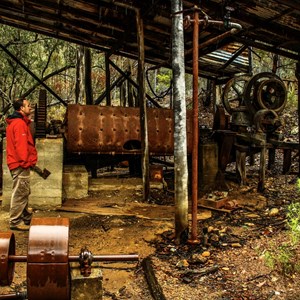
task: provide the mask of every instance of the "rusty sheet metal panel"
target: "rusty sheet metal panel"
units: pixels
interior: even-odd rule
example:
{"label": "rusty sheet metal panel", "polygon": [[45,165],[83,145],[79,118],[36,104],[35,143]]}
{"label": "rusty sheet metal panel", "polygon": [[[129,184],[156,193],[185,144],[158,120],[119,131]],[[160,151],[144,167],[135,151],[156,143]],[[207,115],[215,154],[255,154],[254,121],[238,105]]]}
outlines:
{"label": "rusty sheet metal panel", "polygon": [[15,255],[15,237],[13,233],[11,232],[3,232],[1,233],[0,234],[0,286],[6,285],[10,285],[12,283],[14,272],[15,265],[14,262],[9,261],[9,255]]}
{"label": "rusty sheet metal panel", "polygon": [[[78,153],[119,154],[136,154],[141,152],[140,117],[139,108],[127,107],[115,107],[88,105],[84,106],[75,104],[68,106],[67,115],[67,128],[66,132],[67,148],[69,152]],[[174,121],[173,110],[167,109],[147,108],[148,129],[149,149],[150,155],[172,155],[174,151]],[[191,111],[187,111],[187,126],[188,152],[191,153],[192,137],[192,124]]]}
{"label": "rusty sheet metal panel", "polygon": [[68,249],[69,233],[69,219],[65,218],[33,218],[31,224],[29,234],[27,268],[27,287],[28,299],[35,300],[53,300],[55,299],[66,300],[70,299],[69,263],[68,258],[69,253]]}

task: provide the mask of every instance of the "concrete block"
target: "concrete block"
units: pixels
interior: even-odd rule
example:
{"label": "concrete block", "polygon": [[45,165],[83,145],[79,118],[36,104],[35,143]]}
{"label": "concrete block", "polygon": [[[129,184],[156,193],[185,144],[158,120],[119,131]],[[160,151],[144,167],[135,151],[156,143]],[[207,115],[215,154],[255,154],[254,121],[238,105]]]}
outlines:
{"label": "concrete block", "polygon": [[79,263],[72,262],[70,263],[71,275],[71,300],[101,300],[103,296],[103,291],[102,284],[103,278],[99,263],[93,262],[91,271],[91,275],[88,277],[84,277],[80,274],[80,270]]}
{"label": "concrete block", "polygon": [[65,167],[64,165],[63,178],[63,198],[66,199],[77,199],[81,198],[86,197],[88,196],[89,182],[88,177],[88,173],[85,167],[86,166],[78,165],[66,165]]}
{"label": "concrete block", "polygon": [[[36,141],[36,146],[38,153],[38,159],[37,166],[42,169],[47,168],[51,173],[50,175],[46,180],[31,170],[31,194],[29,197],[29,206],[33,208],[44,209],[51,209],[62,205],[62,181],[63,159],[63,139],[59,138],[55,139],[39,138]],[[6,141],[4,138],[3,149],[3,186],[2,205],[4,209],[8,209],[10,204],[12,184],[11,176],[6,163]]]}

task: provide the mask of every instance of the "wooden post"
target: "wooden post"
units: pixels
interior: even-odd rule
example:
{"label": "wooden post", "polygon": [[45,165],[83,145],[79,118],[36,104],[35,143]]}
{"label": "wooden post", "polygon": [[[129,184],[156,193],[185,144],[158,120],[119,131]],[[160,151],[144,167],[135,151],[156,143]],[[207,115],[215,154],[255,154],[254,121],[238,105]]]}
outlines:
{"label": "wooden post", "polygon": [[266,147],[265,142],[263,146],[262,144],[260,155],[260,166],[259,177],[258,190],[259,192],[263,192],[265,188],[265,178],[266,160]]}
{"label": "wooden post", "polygon": [[[127,87],[128,101],[128,105],[129,107],[133,107],[135,106],[134,103],[133,87],[129,80],[127,80]],[[130,77],[131,77],[132,71],[132,64],[130,60],[128,60],[127,72],[128,72]]]}
{"label": "wooden post", "polygon": [[144,38],[144,34],[143,21],[139,10],[136,10],[137,35],[138,51],[138,96],[140,111],[141,136],[142,154],[142,166],[143,188],[143,195],[144,201],[148,201],[150,188],[149,163],[149,154],[148,135],[147,114],[147,110],[145,88],[145,68]]}
{"label": "wooden post", "polygon": [[182,14],[177,14],[177,12],[182,10],[182,0],[171,0],[171,11],[173,15],[172,22],[172,61],[173,79],[174,123],[174,154],[175,190],[175,239],[176,243],[182,242],[187,238],[188,232],[188,179],[187,156],[186,114],[185,81],[184,48],[183,18]]}
{"label": "wooden post", "polygon": [[110,90],[111,92],[110,83],[110,68],[109,59],[109,55],[107,52],[105,55],[105,65],[106,81],[106,105],[109,106],[111,105],[111,97]]}
{"label": "wooden post", "polygon": [[75,94],[75,103],[79,103],[83,104],[84,94],[84,69],[83,65],[84,53],[84,48],[83,46],[79,46],[77,47],[76,58],[76,75]]}
{"label": "wooden post", "polygon": [[85,47],[84,48],[84,86],[85,92],[86,104],[89,105],[93,104],[93,95],[92,88],[91,69],[91,51],[89,48]]}
{"label": "wooden post", "polygon": [[300,61],[298,61],[296,65],[296,69],[295,74],[298,81],[298,97],[297,101],[298,105],[298,135],[299,145],[298,156],[299,154],[298,161],[299,165],[298,172],[298,178],[300,178]]}

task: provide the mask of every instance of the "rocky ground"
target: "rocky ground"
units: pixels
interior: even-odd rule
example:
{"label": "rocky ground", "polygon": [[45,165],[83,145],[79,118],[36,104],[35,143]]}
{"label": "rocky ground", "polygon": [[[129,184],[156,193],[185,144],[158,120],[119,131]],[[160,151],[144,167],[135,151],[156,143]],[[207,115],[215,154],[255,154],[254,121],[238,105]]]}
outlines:
{"label": "rocky ground", "polygon": [[[102,299],[152,299],[145,277],[145,273],[141,263],[144,258],[149,257],[158,282],[166,299],[205,299],[209,300],[242,299],[264,300],[271,299],[300,299],[298,261],[300,250],[297,244],[289,249],[292,259],[287,260],[279,250],[290,244],[290,234],[286,220],[287,206],[299,198],[298,188],[295,183],[295,176],[270,176],[267,180],[267,190],[262,194],[258,194],[255,190],[257,180],[254,169],[248,187],[238,188],[236,183],[228,181],[230,188],[228,196],[236,205],[232,211],[211,211],[199,208],[198,234],[200,243],[196,245],[185,244],[179,245],[174,244],[174,225],[169,213],[173,211],[173,203],[159,205],[151,204],[155,207],[159,207],[166,212],[157,218],[153,217],[122,215],[122,202],[125,198],[136,203],[141,202],[141,193],[135,190],[124,190],[94,194],[82,201],[97,203],[89,213],[61,211],[35,211],[35,217],[67,217],[71,220],[69,245],[71,254],[77,254],[83,246],[87,246],[94,254],[126,254],[139,253],[140,263],[127,262],[109,263],[102,263],[104,295]],[[0,288],[2,294],[26,288],[26,264],[17,262],[13,285]],[[16,232],[17,254],[27,254],[28,233]],[[171,201],[170,192],[156,190],[152,199]],[[1,211],[1,231],[8,231],[8,212]],[[119,205],[118,215],[104,215],[100,212],[106,208]],[[139,209],[145,210],[144,206],[139,206]]]}
{"label": "rocky ground", "polygon": [[[118,188],[114,190],[90,193],[89,197],[65,203],[62,208],[55,211],[34,210],[34,217],[66,217],[70,219],[70,238],[69,242],[70,254],[77,255],[82,247],[86,246],[95,254],[126,254],[139,253],[140,262],[101,263],[103,275],[103,299],[137,299],[149,300],[153,298],[145,278],[146,273],[143,262],[146,257],[153,270],[158,283],[161,288],[158,299],[186,300],[191,299],[220,300],[300,300],[300,281],[299,264],[300,250],[299,243],[292,243],[291,232],[298,233],[298,223],[294,227],[294,231],[290,230],[288,214],[293,203],[299,202],[299,189],[295,172],[299,169],[295,158],[289,175],[281,175],[281,164],[277,163],[273,169],[267,172],[266,189],[262,194],[256,191],[258,179],[258,165],[247,166],[248,186],[239,187],[235,180],[234,166],[228,166],[226,177],[229,190],[227,195],[221,191],[214,191],[215,195],[227,197],[231,204],[231,209],[209,210],[199,206],[197,228],[199,243],[194,245],[186,243],[177,246],[174,242],[174,195],[171,188],[151,190],[151,204],[142,203],[142,191],[139,186],[129,189]],[[0,287],[0,295],[26,289],[26,263],[17,263],[13,282],[10,287]],[[21,255],[27,253],[28,233],[16,232],[16,252]],[[8,231],[8,212],[0,210],[0,231]],[[296,127],[292,125],[285,135],[287,141],[295,138],[292,128]],[[294,210],[293,220],[298,221],[300,210]],[[296,116],[292,113],[286,117],[292,119]],[[283,158],[278,156],[278,162]]]}

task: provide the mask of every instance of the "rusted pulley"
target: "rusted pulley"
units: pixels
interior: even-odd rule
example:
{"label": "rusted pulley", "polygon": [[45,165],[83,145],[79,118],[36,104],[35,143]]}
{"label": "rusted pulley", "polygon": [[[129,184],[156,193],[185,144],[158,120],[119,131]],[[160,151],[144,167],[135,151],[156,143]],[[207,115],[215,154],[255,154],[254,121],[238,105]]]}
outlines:
{"label": "rusted pulley", "polygon": [[84,276],[89,276],[92,261],[138,261],[139,258],[137,254],[119,255],[94,255],[85,248],[83,248],[80,254],[76,256],[69,255],[69,218],[33,218],[31,224],[29,232],[28,251],[28,256],[15,255],[15,239],[14,234],[10,232],[0,233],[0,285],[10,285],[13,279],[15,262],[27,262],[27,294],[29,300],[64,300],[70,299],[70,287],[71,283],[69,262],[79,262],[81,271]]}
{"label": "rusted pulley", "polygon": [[263,109],[270,109],[276,112],[277,114],[281,112],[284,108],[286,104],[287,99],[286,94],[286,89],[284,84],[281,80],[273,79],[266,79],[268,80],[263,80],[257,87],[255,91],[257,98],[258,105]]}
{"label": "rusted pulley", "polygon": [[248,109],[250,113],[254,116],[256,112],[262,109],[271,109],[277,113],[281,112],[284,108],[286,104],[287,99],[287,95],[285,86],[280,77],[273,73],[268,72],[264,72],[255,75],[250,79],[245,88],[243,98]]}
{"label": "rusted pulley", "polygon": [[228,81],[224,87],[222,95],[222,102],[227,112],[231,115],[236,112],[243,112],[247,111],[247,108],[244,101],[244,90],[247,83],[250,79],[251,77],[247,75],[242,75],[234,77]]}
{"label": "rusted pulley", "polygon": [[0,233],[0,285],[10,285],[12,281],[14,272],[14,266],[15,268],[14,262],[9,260],[9,256],[15,254],[15,238],[13,233],[9,232],[4,232],[6,233]]}
{"label": "rusted pulley", "polygon": [[41,299],[48,300],[54,299],[67,300],[70,298],[70,277],[68,257],[69,229],[69,219],[65,218],[34,218],[31,223],[29,234],[27,264],[27,289],[28,299],[35,300]]}

